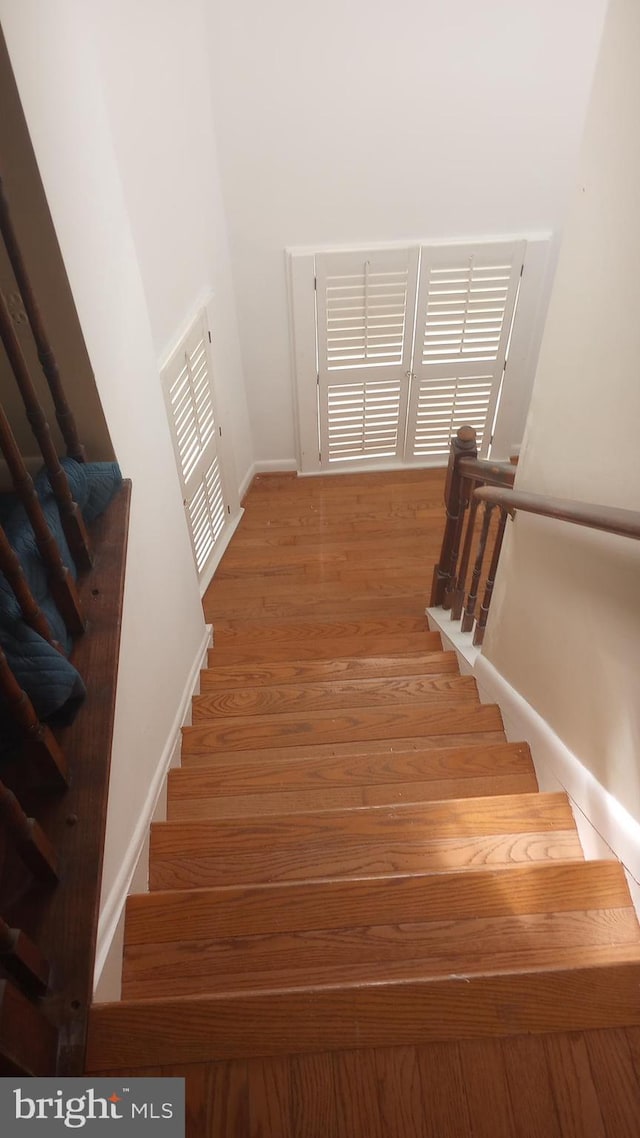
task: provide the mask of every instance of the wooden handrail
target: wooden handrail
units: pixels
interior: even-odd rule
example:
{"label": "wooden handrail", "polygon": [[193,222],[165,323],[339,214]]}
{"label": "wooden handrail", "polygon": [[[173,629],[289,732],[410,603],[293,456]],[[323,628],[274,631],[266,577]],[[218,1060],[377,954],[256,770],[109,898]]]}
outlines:
{"label": "wooden handrail", "polygon": [[504,487],[513,487],[515,477],[515,467],[509,463],[492,462],[475,458],[462,458],[458,464],[458,469],[461,476],[472,481],[491,486]]}
{"label": "wooden handrail", "polygon": [[640,540],[640,511],[581,502],[492,486],[482,486],[474,491],[475,497],[486,502],[497,505],[508,511],[521,511],[538,515],[609,533]]}

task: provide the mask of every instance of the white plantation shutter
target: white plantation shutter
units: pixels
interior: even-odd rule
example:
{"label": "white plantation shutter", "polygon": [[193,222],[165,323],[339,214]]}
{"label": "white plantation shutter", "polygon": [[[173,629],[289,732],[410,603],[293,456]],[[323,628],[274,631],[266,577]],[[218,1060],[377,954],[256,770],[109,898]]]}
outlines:
{"label": "white plantation shutter", "polygon": [[318,362],[318,405],[320,465],[325,468],[357,460],[397,460],[403,453],[413,334],[418,255],[418,249],[385,250],[318,254],[316,258],[316,314]]}
{"label": "white plantation shutter", "polygon": [[219,428],[215,411],[209,354],[209,340],[205,316],[201,313],[163,370],[162,375],[163,386],[186,512],[198,574],[202,577],[228,521],[220,459],[217,446]]}
{"label": "white plantation shutter", "polygon": [[446,461],[451,437],[464,423],[473,426],[477,431],[479,455],[486,454],[494,411],[505,364],[506,354],[526,243],[517,242],[422,248],[411,397],[408,413],[406,460],[434,464]]}

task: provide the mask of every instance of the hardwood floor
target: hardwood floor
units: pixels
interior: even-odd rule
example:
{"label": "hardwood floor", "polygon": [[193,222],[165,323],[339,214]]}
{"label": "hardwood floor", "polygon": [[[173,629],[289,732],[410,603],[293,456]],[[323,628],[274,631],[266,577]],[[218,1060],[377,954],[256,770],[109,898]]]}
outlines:
{"label": "hardwood floor", "polygon": [[569,804],[563,794],[539,794],[527,745],[506,742],[498,708],[480,703],[473,679],[458,674],[455,658],[426,627],[424,608],[443,527],[443,471],[407,471],[334,477],[258,476],[248,494],[245,516],[204,599],[206,619],[215,626],[215,641],[183,741],[182,767],[169,773],[167,821],[151,828],[150,893],[128,899],[122,1002],[93,1008],[87,1069],[97,1073],[182,1075],[187,1079],[188,1138],[520,1138],[637,1138],[640,1121],[640,933],[621,868],[615,862],[584,862]]}

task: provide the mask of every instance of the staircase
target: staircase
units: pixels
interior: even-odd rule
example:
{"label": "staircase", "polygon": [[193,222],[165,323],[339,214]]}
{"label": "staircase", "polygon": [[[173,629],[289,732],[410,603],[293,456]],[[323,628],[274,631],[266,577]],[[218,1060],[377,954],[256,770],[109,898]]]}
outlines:
{"label": "staircase", "polygon": [[215,641],[183,742],[182,766],[169,775],[168,820],[152,826],[149,893],[128,899],[122,1001],[93,1008],[87,1069],[97,1072],[267,1055],[318,1052],[617,1026],[638,1021],[640,934],[622,869],[616,862],[584,862],[569,803],[563,794],[540,794],[527,745],[506,742],[498,707],[480,704],[474,679],[459,674],[456,659],[426,627],[423,605],[442,523],[442,472],[409,472],[328,479],[261,478],[250,491],[245,516],[205,601],[206,613],[215,623]]}

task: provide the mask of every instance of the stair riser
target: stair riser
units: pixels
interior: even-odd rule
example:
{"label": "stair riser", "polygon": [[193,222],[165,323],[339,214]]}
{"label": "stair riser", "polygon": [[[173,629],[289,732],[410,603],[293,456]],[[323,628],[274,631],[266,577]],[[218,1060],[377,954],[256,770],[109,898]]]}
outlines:
{"label": "stair riser", "polygon": [[184,752],[207,751],[240,751],[250,748],[284,748],[306,744],[312,745],[387,739],[396,739],[429,734],[445,736],[449,733],[496,731],[502,730],[502,721],[498,707],[491,705],[476,705],[471,703],[452,712],[451,706],[396,706],[389,708],[344,709],[338,712],[314,712],[309,715],[234,717],[183,728]]}
{"label": "stair riser", "polygon": [[491,835],[481,838],[461,838],[380,848],[378,843],[344,843],[338,848],[327,849],[322,843],[282,852],[265,850],[251,855],[232,854],[206,857],[192,854],[168,858],[154,857],[151,862],[149,888],[154,889],[186,889],[225,885],[314,880],[318,879],[436,873],[465,869],[469,872],[507,867],[524,862],[581,859],[582,853],[577,833],[573,830],[540,833],[533,831],[527,834]]}
{"label": "stair riser", "polygon": [[348,987],[340,990],[295,991],[256,996],[208,997],[98,1006],[91,1013],[87,1059],[88,1072],[131,1066],[191,1063],[236,1057],[403,1045],[450,1039],[468,1039],[519,1034],[583,1030],[640,1023],[640,964],[637,959],[616,965],[614,952],[609,966],[546,970],[536,973],[395,983]]}
{"label": "stair riser", "polygon": [[588,862],[514,865],[506,869],[491,869],[469,876],[466,872],[387,879],[364,879],[242,888],[227,887],[196,892],[131,895],[128,899],[125,939],[127,946],[179,941],[187,932],[191,939],[201,939],[368,925],[378,922],[400,923],[421,913],[435,921],[534,913],[562,912],[577,909],[630,907],[630,896],[622,867],[616,862]]}

